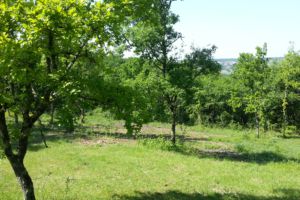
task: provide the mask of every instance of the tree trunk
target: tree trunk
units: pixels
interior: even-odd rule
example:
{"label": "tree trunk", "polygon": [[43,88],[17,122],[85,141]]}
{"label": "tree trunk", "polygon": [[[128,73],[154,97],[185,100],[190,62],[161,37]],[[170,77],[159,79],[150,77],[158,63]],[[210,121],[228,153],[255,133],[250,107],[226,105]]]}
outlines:
{"label": "tree trunk", "polygon": [[257,138],[260,138],[260,123],[259,118],[257,112],[255,115],[256,126]]}
{"label": "tree trunk", "polygon": [[54,115],[55,109],[53,103],[53,101],[50,106],[50,120],[49,124],[52,126],[54,123]]}
{"label": "tree trunk", "polygon": [[171,140],[174,146],[176,143],[176,115],[177,114],[173,113],[172,122],[172,135]]}
{"label": "tree trunk", "polygon": [[46,138],[43,132],[44,128],[44,126],[41,120],[39,118],[38,123],[39,121],[40,130],[40,134],[44,144],[46,148],[48,148],[47,141],[46,143]]}
{"label": "tree trunk", "polygon": [[282,129],[282,133],[284,138],[286,137],[286,133],[287,119],[287,113],[288,97],[288,87],[286,86],[285,88],[283,101],[282,104],[283,110],[282,108],[283,114],[283,118]]}
{"label": "tree trunk", "polygon": [[[6,122],[5,113],[5,109],[2,107],[0,107],[0,137],[2,140],[4,148],[4,152],[9,161],[18,180],[21,186],[25,200],[35,200],[34,189],[32,181],[24,165],[23,161],[26,153],[28,137],[22,137],[19,141],[19,145],[18,154],[14,154],[12,148],[9,134]],[[29,129],[26,130],[29,131]]]}
{"label": "tree trunk", "polygon": [[20,124],[19,123],[19,121],[17,113],[14,113],[14,120],[16,125]]}
{"label": "tree trunk", "polygon": [[8,157],[9,160],[15,174],[21,187],[23,192],[24,200],[35,200],[35,197],[33,183],[31,178],[28,173],[27,169],[26,169],[22,160],[20,160],[16,157],[10,158]]}
{"label": "tree trunk", "polygon": [[84,124],[85,122],[85,110],[86,109],[82,108],[80,110],[81,115],[80,118],[81,124]]}
{"label": "tree trunk", "polygon": [[[12,93],[13,98],[16,98],[16,91],[15,86],[12,82],[10,85],[11,91],[11,95]],[[20,124],[19,123],[18,115],[15,111],[14,114],[14,120],[16,125]]]}
{"label": "tree trunk", "polygon": [[10,117],[12,116],[10,110],[7,110],[9,118]]}

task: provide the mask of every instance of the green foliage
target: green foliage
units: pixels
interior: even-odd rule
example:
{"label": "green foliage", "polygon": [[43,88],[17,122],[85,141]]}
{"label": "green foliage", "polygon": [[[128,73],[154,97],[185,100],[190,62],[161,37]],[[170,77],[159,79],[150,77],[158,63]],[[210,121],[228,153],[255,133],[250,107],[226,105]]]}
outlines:
{"label": "green foliage", "polygon": [[294,88],[295,89],[300,87],[299,79],[300,69],[299,70],[300,62],[300,56],[298,53],[294,52],[289,52],[285,57],[283,61],[280,64],[279,70],[277,74],[278,76],[278,81],[282,83],[288,87]]}
{"label": "green foliage", "polygon": [[[206,75],[203,70],[204,75],[196,76],[196,81],[192,84],[194,95],[192,103],[189,109],[192,116],[191,117],[197,119],[200,123],[212,126],[234,126],[251,127],[255,124],[261,127],[265,130],[279,130],[285,127],[287,128],[289,124],[299,126],[298,118],[299,114],[298,110],[299,102],[298,87],[299,77],[299,71],[298,54],[294,52],[290,52],[283,61],[273,62],[269,62],[266,56],[266,46],[262,48],[257,48],[256,54],[241,54],[237,64],[234,67],[233,74],[229,75]],[[198,63],[197,58],[190,62],[189,66],[193,66],[193,63]],[[207,62],[201,66],[211,66]],[[188,83],[192,78],[186,79]],[[203,52],[214,52],[207,50]],[[290,129],[295,133],[298,131]],[[191,56],[187,56],[191,61]],[[205,63],[205,58],[202,62]]]}
{"label": "green foliage", "polygon": [[[231,144],[241,139],[231,133],[227,139],[223,137],[209,138],[210,143],[203,144],[203,149],[192,151],[181,141],[175,143],[176,124],[192,124],[198,121],[203,125],[240,128],[241,127],[252,127],[256,123],[258,130],[261,126],[266,130],[282,128],[283,135],[295,133],[300,129],[299,95],[300,80],[300,54],[292,51],[287,54],[281,63],[269,64],[267,57],[267,46],[256,48],[256,54],[241,54],[231,75],[220,75],[221,65],[212,58],[217,48],[213,46],[202,49],[195,49],[182,60],[177,59],[175,42],[182,38],[180,33],[174,30],[174,26],[180,18],[170,10],[174,0],[108,0],[100,1],[54,0],[32,1],[17,0],[0,2],[0,113],[2,117],[0,123],[0,158],[4,147],[14,160],[23,161],[26,154],[31,129],[42,114],[49,111],[50,105],[54,106],[56,123],[70,131],[74,130],[78,117],[97,108],[110,113],[116,120],[123,120],[128,134],[136,136],[141,130],[143,124],[156,120],[172,122],[172,142],[163,138],[138,140],[142,146],[161,149],[194,156],[198,153],[207,150],[217,151],[224,145],[226,150],[230,149],[235,151],[230,160],[242,155],[240,159],[261,164],[264,160],[277,161],[286,161],[282,147],[275,142],[263,142],[257,146],[259,150],[255,151],[248,145],[254,143],[250,133],[243,134],[243,143]],[[19,125],[11,120],[5,121],[7,110],[21,117]],[[130,48],[140,57],[124,58],[124,51]],[[71,179],[67,176],[65,183],[68,193]],[[111,120],[104,124],[111,129]],[[263,145],[268,145],[268,149],[263,149]]]}
{"label": "green foliage", "polygon": [[255,113],[262,112],[264,99],[263,99],[266,89],[266,79],[268,70],[267,59],[265,58],[267,51],[265,46],[264,49],[258,48],[257,49],[256,55],[248,54],[241,54],[235,67],[233,73],[233,78],[237,84],[235,90],[233,94],[232,105],[234,107],[240,107],[241,104],[245,103],[245,112],[250,113]]}
{"label": "green foliage", "polygon": [[[32,181],[23,163],[28,147],[28,141],[35,122],[49,109],[50,105],[57,106],[57,116],[60,122],[70,130],[74,129],[74,116],[78,111],[73,109],[86,97],[86,90],[88,74],[88,66],[94,59],[93,55],[102,54],[107,51],[108,47],[114,46],[120,41],[123,34],[123,27],[131,25],[141,17],[134,11],[141,6],[148,5],[145,1],[112,0],[102,1],[85,0],[81,1],[73,0],[53,0],[33,1],[18,0],[14,1],[0,1],[0,117],[0,138],[4,146],[6,155],[9,159],[23,189],[25,199],[35,199]],[[6,113],[8,109],[22,116],[22,123],[15,135],[13,129],[7,129],[6,118]],[[131,104],[126,101],[120,104],[120,109],[130,106],[130,119],[139,125],[140,116],[134,111],[133,105],[137,107],[142,103]],[[138,100],[137,96],[134,92],[135,84],[124,85],[123,93],[128,88],[132,89],[133,99]],[[15,136],[18,141],[16,146],[11,139]],[[85,109],[87,105],[78,106],[80,110]],[[115,90],[115,94],[121,95]]]}
{"label": "green foliage", "polygon": [[227,103],[230,98],[230,93],[232,86],[231,80],[229,76],[221,75],[211,75],[209,76],[201,76],[197,79],[198,85],[196,89],[195,98],[196,102],[193,109],[198,112],[194,113],[199,119],[202,124],[218,124],[222,126],[226,126],[230,124],[234,119],[234,114],[231,108]]}
{"label": "green foliage", "polygon": [[289,112],[288,107],[290,106],[289,104],[293,105],[293,102],[299,102],[299,94],[297,94],[297,90],[299,90],[300,86],[300,67],[299,69],[300,63],[300,55],[294,52],[289,52],[285,57],[285,59],[281,62],[279,68],[276,70],[278,70],[276,80],[279,87],[279,88],[278,92],[281,93],[282,105],[282,129],[283,135],[285,138],[285,134],[290,132],[290,131],[294,129],[289,129],[289,121],[292,121],[291,120],[289,116]]}
{"label": "green foliage", "polygon": [[201,75],[215,74],[219,74],[221,70],[221,66],[218,62],[213,59],[213,54],[217,51],[217,47],[213,45],[209,48],[205,48],[201,49],[197,48],[193,48],[191,53],[187,55],[186,56],[184,62],[190,69],[190,70],[194,72],[194,76]]}
{"label": "green foliage", "polygon": [[171,8],[172,2],[177,0],[154,0],[152,5],[147,12],[149,17],[145,20],[141,21],[128,32],[128,37],[131,41],[133,46],[136,53],[139,54],[155,63],[155,67],[156,67],[162,71],[162,73],[166,73],[170,68],[168,65],[172,59],[168,58],[172,52],[174,48],[174,44],[177,40],[181,38],[181,34],[179,32],[175,31],[173,26],[179,21],[179,17],[175,14],[171,12]]}
{"label": "green foliage", "polygon": [[174,145],[170,140],[166,140],[166,138],[162,137],[158,137],[160,138],[150,139],[140,139],[138,140],[138,144],[139,144],[146,147],[154,149],[159,149],[169,151],[183,151],[188,148],[184,145],[184,142],[180,140]]}
{"label": "green foliage", "polygon": [[[0,62],[0,75],[1,79],[0,84],[1,93],[0,100],[1,105],[5,104],[9,107],[16,111],[22,112],[24,107],[28,107],[29,112],[35,112],[36,105],[47,104],[54,99],[60,98],[80,92],[74,85],[76,85],[76,77],[70,75],[79,68],[77,64],[84,61],[89,52],[102,52],[102,45],[113,43],[116,35],[121,31],[120,23],[125,23],[125,13],[110,12],[116,7],[122,5],[124,6],[124,12],[130,8],[130,4],[125,1],[120,1],[117,6],[113,3],[106,3],[100,2],[92,3],[88,1],[78,1],[71,0],[61,1],[55,0],[39,2],[35,3],[21,0],[11,4],[1,3],[1,9]],[[13,85],[16,91],[14,95],[8,88],[9,85]],[[29,105],[23,105],[30,101]]]}
{"label": "green foliage", "polygon": [[246,148],[244,144],[237,144],[236,143],[235,148],[237,151],[237,152],[244,153],[248,153],[249,151],[247,148],[247,146]]}
{"label": "green foliage", "polygon": [[[177,110],[177,105],[181,100],[180,88],[167,83],[167,79],[163,80],[171,69],[171,59],[168,57],[173,48],[173,43],[180,38],[180,34],[173,30],[173,26],[178,20],[177,16],[170,12],[170,7],[173,0],[155,1],[151,3],[143,20],[138,20],[134,26],[127,29],[124,35],[138,54],[143,56],[140,58],[135,58],[123,59],[121,55],[116,54],[108,55],[101,64],[106,68],[102,70],[96,69],[91,75],[88,82],[89,92],[97,100],[99,104],[113,113],[117,119],[124,119],[128,135],[137,134],[140,130],[143,124],[152,120],[156,114],[157,109],[160,105],[162,112],[169,111],[170,112]],[[157,99],[168,97],[169,101]],[[162,74],[161,73],[155,69],[161,70]],[[157,100],[162,103],[156,103]]]}
{"label": "green foliage", "polygon": [[[113,113],[116,118],[125,120],[125,126],[129,135],[136,134],[140,131],[142,124],[149,122],[152,118],[152,112],[156,97],[158,81],[154,73],[150,71],[147,62],[141,62],[138,58],[123,59],[117,55],[112,55],[105,58],[103,65],[105,67],[101,70],[97,69],[90,74],[88,85],[89,93],[93,99],[97,100],[99,105]],[[119,60],[119,62],[111,62],[111,61]]]}
{"label": "green foliage", "polygon": [[235,67],[232,75],[235,82],[235,87],[232,93],[232,97],[229,102],[233,108],[239,108],[242,106],[245,113],[254,114],[257,128],[257,133],[259,138],[259,130],[261,123],[265,122],[265,112],[267,97],[268,90],[267,79],[269,72],[268,63],[266,57],[267,52],[267,48],[266,43],[263,48],[257,47],[256,51],[256,55],[250,54],[241,54]]}
{"label": "green foliage", "polygon": [[76,121],[74,116],[76,116],[72,107],[71,108],[67,105],[63,105],[65,106],[60,107],[56,110],[56,114],[57,124],[60,128],[61,127],[65,128],[67,132],[73,132],[75,128]]}

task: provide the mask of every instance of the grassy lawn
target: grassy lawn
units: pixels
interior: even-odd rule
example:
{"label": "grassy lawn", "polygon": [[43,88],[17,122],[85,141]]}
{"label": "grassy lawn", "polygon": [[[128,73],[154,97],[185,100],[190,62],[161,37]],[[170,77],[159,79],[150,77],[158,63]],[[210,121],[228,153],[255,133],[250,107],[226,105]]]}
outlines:
{"label": "grassy lawn", "polygon": [[[168,125],[155,123],[147,125],[143,130],[144,137],[135,140],[125,137],[124,131],[117,121],[114,125],[104,120],[101,124],[92,115],[87,118],[87,128],[80,129],[72,135],[56,131],[47,132],[47,137],[49,148],[45,148],[36,132],[26,158],[26,165],[34,181],[37,199],[120,199],[124,200],[161,199],[225,199],[246,199],[253,200],[300,199],[300,138],[283,139],[275,135],[265,134],[261,139],[256,139],[254,134],[247,132],[217,129],[205,129],[198,127],[178,128],[183,142],[177,148],[173,148],[170,143],[162,138],[169,134]],[[0,200],[22,199],[21,191],[7,160],[3,159],[0,162]]]}

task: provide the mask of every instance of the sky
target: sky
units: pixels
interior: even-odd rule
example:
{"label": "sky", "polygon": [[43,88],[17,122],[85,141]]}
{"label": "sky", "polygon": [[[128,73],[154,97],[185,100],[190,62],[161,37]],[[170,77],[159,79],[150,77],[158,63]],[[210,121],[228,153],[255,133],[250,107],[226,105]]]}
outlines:
{"label": "sky", "polygon": [[202,48],[212,44],[218,47],[215,58],[237,58],[241,52],[250,53],[255,53],[255,46],[261,46],[266,42],[268,45],[268,57],[283,57],[287,52],[292,42],[297,51],[300,46],[300,0],[184,0],[182,1],[178,0],[172,4],[172,11],[180,16],[180,21],[175,25],[175,29],[183,34],[183,38],[184,44],[183,48],[185,53],[188,53],[191,46]]}

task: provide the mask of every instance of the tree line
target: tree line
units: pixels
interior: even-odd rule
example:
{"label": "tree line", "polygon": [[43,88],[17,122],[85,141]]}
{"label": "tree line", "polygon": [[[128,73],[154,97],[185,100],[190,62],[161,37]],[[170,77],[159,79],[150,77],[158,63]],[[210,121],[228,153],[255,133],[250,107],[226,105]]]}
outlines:
{"label": "tree line", "polygon": [[[291,49],[282,61],[270,63],[267,57],[267,46],[258,47],[255,54],[241,53],[231,75],[220,74],[222,66],[212,58],[218,47],[193,48],[191,52],[179,59],[175,43],[185,39],[174,28],[180,17],[170,11],[174,0],[106,0],[102,1],[52,0],[8,0],[0,2],[0,145],[14,172],[21,186],[25,199],[35,199],[33,183],[24,164],[24,159],[28,150],[29,140],[33,128],[43,114],[50,115],[50,124],[57,123],[72,132],[79,118],[83,124],[85,113],[99,107],[110,112],[117,119],[122,119],[129,135],[135,136],[140,133],[143,124],[155,121],[170,123],[171,140],[176,146],[176,125],[181,124],[191,125],[196,124],[252,128],[256,127],[258,138],[261,131],[272,130],[281,131],[284,137],[291,132],[297,132],[300,127],[299,96],[300,54]],[[127,58],[123,56],[126,51],[133,51],[136,56]]]}

